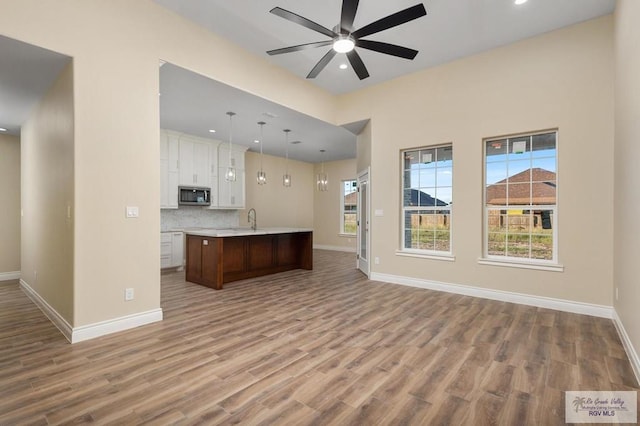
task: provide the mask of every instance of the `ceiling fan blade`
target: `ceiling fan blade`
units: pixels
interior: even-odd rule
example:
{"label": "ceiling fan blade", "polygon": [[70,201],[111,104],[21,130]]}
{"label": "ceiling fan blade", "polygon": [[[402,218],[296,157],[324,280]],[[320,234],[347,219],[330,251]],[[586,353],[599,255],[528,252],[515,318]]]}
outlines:
{"label": "ceiling fan blade", "polygon": [[413,60],[419,51],[405,47],[387,43],[375,41],[358,39],[356,42],[356,46],[366,49],[389,55],[395,56],[407,59]]}
{"label": "ceiling fan blade", "polygon": [[299,45],[267,51],[266,53],[270,55],[275,55],[293,52],[319,47],[330,45],[334,42],[331,40],[327,40],[329,41],[316,42]]}
{"label": "ceiling fan blade", "polygon": [[330,49],[320,60],[309,73],[306,78],[311,79],[316,77],[326,66],[333,58],[336,54],[336,51],[334,49]]}
{"label": "ceiling fan blade", "polygon": [[368,73],[367,69],[358,53],[354,49],[346,54],[352,67],[360,80],[366,79],[365,78],[369,77],[369,73]]}
{"label": "ceiling fan blade", "polygon": [[358,38],[367,36],[397,26],[426,15],[427,14],[423,4],[421,2],[420,4],[413,6],[376,21],[365,26],[352,33],[352,36],[357,39]]}
{"label": "ceiling fan blade", "polygon": [[334,38],[339,35],[333,31],[322,26],[308,19],[294,13],[286,10],[279,7],[276,7],[269,11],[271,13],[310,29],[325,35],[329,37]]}
{"label": "ceiling fan blade", "polygon": [[357,10],[359,2],[359,0],[343,0],[340,27],[342,32],[349,33],[353,30],[353,24]]}

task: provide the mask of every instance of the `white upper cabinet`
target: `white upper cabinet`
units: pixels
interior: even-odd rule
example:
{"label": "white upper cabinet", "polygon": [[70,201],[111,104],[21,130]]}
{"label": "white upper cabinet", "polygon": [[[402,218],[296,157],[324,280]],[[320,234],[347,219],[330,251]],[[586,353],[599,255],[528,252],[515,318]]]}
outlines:
{"label": "white upper cabinet", "polygon": [[[160,129],[161,209],[178,208],[178,186],[207,187],[211,189],[211,209],[240,209],[245,207],[245,147],[234,145],[230,156],[228,144],[218,141],[184,134],[170,130]],[[227,182],[224,176],[230,162],[236,169],[237,178],[235,182]]]}
{"label": "white upper cabinet", "polygon": [[180,175],[179,184],[185,186],[191,186],[206,187],[210,184],[209,171],[209,152],[211,144],[198,138],[186,135],[180,136],[179,147],[180,166],[179,177]]}
{"label": "white upper cabinet", "polygon": [[209,208],[211,209],[215,209],[219,207],[219,194],[218,181],[219,177],[218,154],[218,145],[217,145],[211,147],[209,154],[209,163],[210,183],[209,185],[211,190],[210,195],[211,204]]}
{"label": "white upper cabinet", "polygon": [[[235,145],[234,144],[230,154],[229,145],[224,143],[219,145],[218,152],[218,167],[219,171],[218,182],[218,207],[223,208],[240,209],[245,207],[245,152],[247,148]],[[236,170],[236,181],[228,181],[224,178],[230,163]]]}
{"label": "white upper cabinet", "polygon": [[160,164],[161,186],[161,201],[160,199],[161,208],[178,208],[178,193],[179,171],[179,149],[178,138],[176,134],[160,129]]}

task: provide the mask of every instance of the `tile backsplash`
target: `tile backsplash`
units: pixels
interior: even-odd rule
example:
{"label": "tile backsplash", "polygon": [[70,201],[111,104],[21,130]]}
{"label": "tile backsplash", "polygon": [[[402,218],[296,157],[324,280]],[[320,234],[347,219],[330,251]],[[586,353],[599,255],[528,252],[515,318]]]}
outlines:
{"label": "tile backsplash", "polygon": [[177,209],[161,209],[161,233],[175,229],[194,227],[219,228],[227,228],[239,226],[239,212],[236,210],[210,210],[199,207],[182,206]]}

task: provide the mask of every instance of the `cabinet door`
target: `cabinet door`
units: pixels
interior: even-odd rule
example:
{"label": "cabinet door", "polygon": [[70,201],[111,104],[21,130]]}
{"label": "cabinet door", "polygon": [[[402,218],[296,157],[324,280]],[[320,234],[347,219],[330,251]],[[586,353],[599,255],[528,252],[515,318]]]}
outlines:
{"label": "cabinet door", "polygon": [[187,236],[186,243],[186,280],[188,281],[200,283],[202,280],[202,249],[203,237]]}
{"label": "cabinet door", "polygon": [[160,129],[160,159],[168,159],[169,154],[168,153],[168,137],[169,139],[168,133],[164,130]]}
{"label": "cabinet door", "polygon": [[237,173],[237,176],[235,184],[231,186],[229,204],[234,208],[244,208],[245,202],[245,171],[240,169]]}
{"label": "cabinet door", "polygon": [[197,142],[192,145],[194,146],[193,157],[194,184],[198,186],[209,186],[209,144]]}
{"label": "cabinet door", "polygon": [[168,172],[168,192],[167,208],[171,208],[178,209],[178,198],[179,176],[179,172]]}
{"label": "cabinet door", "polygon": [[160,161],[161,194],[160,201],[160,208],[167,208],[169,205],[169,179],[168,164],[168,160],[162,158]]}
{"label": "cabinet door", "polygon": [[173,232],[172,235],[172,253],[171,251],[172,259],[171,263],[173,267],[183,267],[184,249],[184,238],[182,232]]}
{"label": "cabinet door", "polygon": [[161,233],[161,268],[168,268],[172,266],[171,261],[172,263],[172,242],[170,233]]}
{"label": "cabinet door", "polygon": [[[240,151],[232,150],[230,155],[228,145],[220,145],[218,151],[218,157],[219,173],[218,177],[219,199],[219,207],[236,209],[244,207],[245,201],[245,182],[244,159],[244,151]],[[226,181],[225,176],[229,164],[236,168],[236,181],[232,182]]]}
{"label": "cabinet door", "polygon": [[178,136],[174,134],[168,134],[167,141],[167,150],[168,168],[169,172],[179,173],[179,147]]}
{"label": "cabinet door", "polygon": [[210,199],[211,203],[208,209],[217,209],[219,206],[219,191],[218,172],[219,168],[218,161],[218,150],[219,142],[215,141],[211,141],[209,149],[209,186],[211,190],[210,195]]}
{"label": "cabinet door", "polygon": [[160,133],[160,163],[161,191],[160,208],[178,208],[179,165],[179,150],[178,135],[161,128]]}
{"label": "cabinet door", "polygon": [[179,157],[180,161],[179,180],[180,185],[195,185],[194,164],[194,144],[192,141],[181,139],[179,145]]}

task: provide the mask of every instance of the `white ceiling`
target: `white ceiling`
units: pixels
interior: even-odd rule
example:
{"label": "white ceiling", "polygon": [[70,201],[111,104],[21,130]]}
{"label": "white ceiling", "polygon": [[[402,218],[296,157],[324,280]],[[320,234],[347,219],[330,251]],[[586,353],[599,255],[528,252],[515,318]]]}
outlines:
{"label": "white ceiling", "polygon": [[[409,61],[370,51],[358,50],[372,77],[360,82],[351,69],[339,70],[337,66],[345,61],[339,53],[313,82],[334,94],[345,93],[413,72],[612,12],[615,6],[615,0],[530,0],[522,6],[515,6],[512,0],[425,0],[426,16],[366,38],[406,46],[420,51],[415,60]],[[259,135],[258,121],[264,121],[264,153],[283,156],[285,147],[283,128],[292,129],[289,140],[303,143],[290,145],[290,158],[311,162],[328,161],[355,157],[355,136],[365,123],[357,123],[343,128],[333,126],[170,64],[165,64],[160,70],[160,118],[162,127],[202,136],[228,141],[228,110],[235,111],[233,142],[248,146],[252,151],[259,151],[259,145],[252,143]],[[267,50],[323,40],[324,36],[269,13],[273,7],[278,6],[306,17],[330,29],[338,23],[342,0],[154,0],[256,54],[304,78],[328,48],[321,48],[275,56],[266,55]],[[0,36],[0,126],[17,135],[20,127],[37,101],[50,86],[70,57]],[[361,0],[354,23],[356,28],[416,4],[417,0]],[[212,128],[218,131],[213,135],[207,131]]]}
{"label": "white ceiling", "polygon": [[[615,6],[615,0],[530,0],[522,5],[515,5],[513,0],[427,0],[422,2],[427,10],[427,16],[370,36],[365,39],[388,42],[419,50],[417,57],[412,61],[357,48],[371,76],[361,82],[351,69],[340,70],[337,65],[348,62],[344,54],[338,54],[313,82],[324,89],[336,94],[349,92],[403,75],[497,47],[559,28],[611,13]],[[339,22],[342,0],[153,0],[158,3],[226,38],[261,57],[289,70],[303,79],[330,47],[323,47],[269,57],[265,52],[269,50],[328,39],[328,37],[269,13],[272,8],[278,6],[307,18],[331,30]],[[420,2],[416,0],[360,0],[353,28],[360,27]]]}
{"label": "white ceiling", "polygon": [[[261,121],[266,123],[263,127],[263,153],[284,157],[286,144],[284,129],[291,130],[288,140],[295,143],[289,145],[289,155],[292,159],[310,162],[331,161],[356,157],[356,135],[365,123],[355,123],[347,129],[335,126],[269,101],[226,85],[169,63],[160,66],[160,121],[162,127],[190,134],[229,142],[229,118],[226,112],[231,111],[237,113],[233,118],[233,143],[249,147],[253,151],[259,152],[261,146],[253,141],[260,139],[260,127],[257,123]],[[215,133],[210,133],[208,129],[215,129]],[[320,153],[320,149],[327,150],[324,154]]]}
{"label": "white ceiling", "polygon": [[71,58],[61,54],[12,39],[0,36],[0,127],[7,129],[6,134],[19,135],[21,126],[28,117],[33,107],[55,80],[58,75]]}

